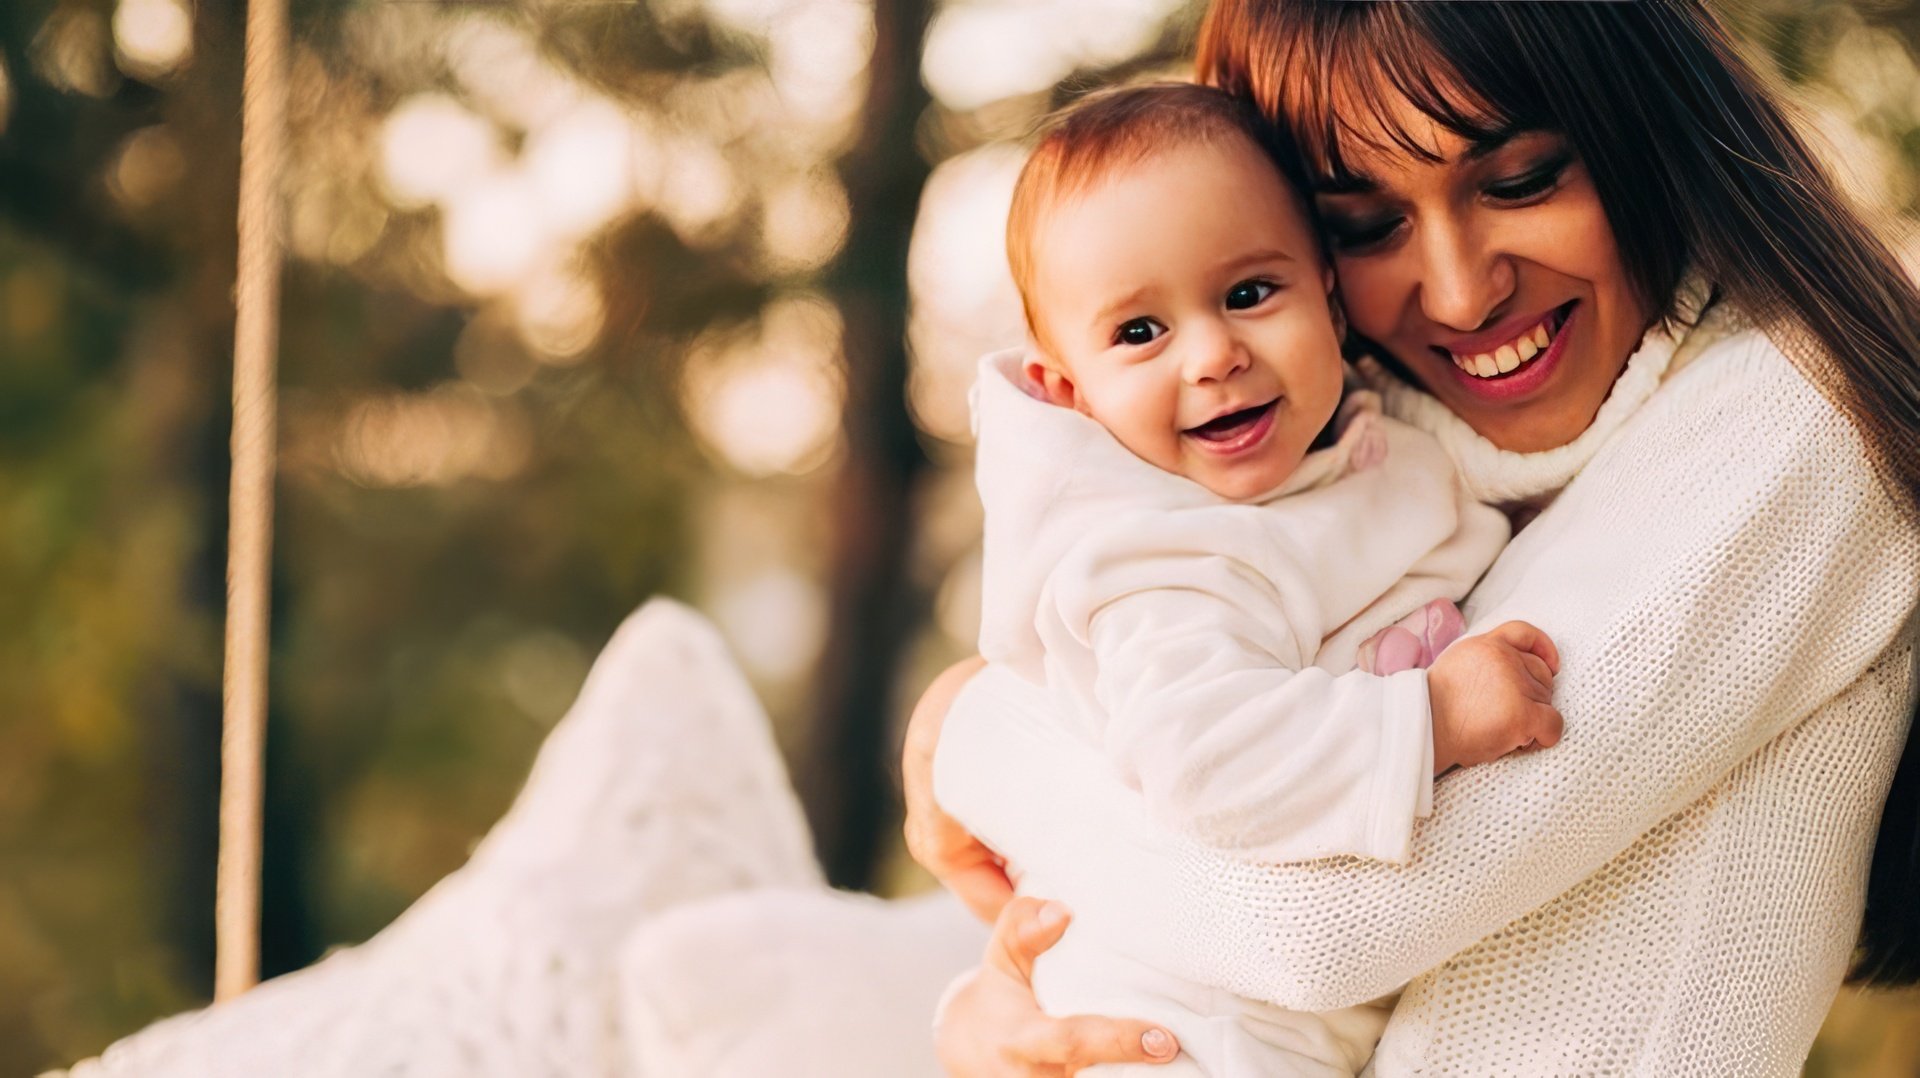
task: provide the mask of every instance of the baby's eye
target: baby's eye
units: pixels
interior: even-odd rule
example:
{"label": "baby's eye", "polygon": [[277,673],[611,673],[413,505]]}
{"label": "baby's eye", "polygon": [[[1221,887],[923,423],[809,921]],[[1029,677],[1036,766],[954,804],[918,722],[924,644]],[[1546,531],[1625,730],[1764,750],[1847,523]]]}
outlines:
{"label": "baby's eye", "polygon": [[1230,310],[1241,310],[1255,307],[1269,297],[1277,288],[1270,282],[1259,280],[1250,280],[1237,284],[1230,289],[1226,297],[1226,307]]}
{"label": "baby's eye", "polygon": [[1115,333],[1114,343],[1137,346],[1148,344],[1166,332],[1166,328],[1154,319],[1141,317],[1130,320],[1122,324]]}

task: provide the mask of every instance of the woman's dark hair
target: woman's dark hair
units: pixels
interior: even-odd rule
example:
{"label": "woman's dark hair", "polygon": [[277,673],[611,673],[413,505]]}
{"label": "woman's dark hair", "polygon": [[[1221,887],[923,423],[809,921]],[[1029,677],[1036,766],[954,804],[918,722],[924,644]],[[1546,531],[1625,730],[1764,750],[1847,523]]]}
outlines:
{"label": "woman's dark hair", "polygon": [[[1316,176],[1346,179],[1341,148],[1386,139],[1399,149],[1433,161],[1432,150],[1393,120],[1402,98],[1438,124],[1472,141],[1528,128],[1565,134],[1592,176],[1633,287],[1649,309],[1669,318],[1681,275],[1697,267],[1723,297],[1753,315],[1803,372],[1853,421],[1903,506],[1920,514],[1920,291],[1789,122],[1787,111],[1700,0],[1645,0],[1635,3],[1365,3],[1346,0],[1214,0],[1199,34],[1199,79],[1252,99],[1268,119],[1292,133]],[[1920,984],[1920,721],[1914,722],[1881,820],[1853,981],[1882,986]]]}

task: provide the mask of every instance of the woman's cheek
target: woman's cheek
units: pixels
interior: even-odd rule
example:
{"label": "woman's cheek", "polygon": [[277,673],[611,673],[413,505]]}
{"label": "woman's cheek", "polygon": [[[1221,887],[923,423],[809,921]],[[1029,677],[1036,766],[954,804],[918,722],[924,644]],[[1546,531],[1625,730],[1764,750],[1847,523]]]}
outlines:
{"label": "woman's cheek", "polygon": [[1414,339],[1418,326],[1408,324],[1417,299],[1417,267],[1412,257],[1399,250],[1359,257],[1334,256],[1339,292],[1351,332],[1382,347],[1424,382],[1432,375],[1420,366],[1419,358],[1427,353],[1423,343]]}

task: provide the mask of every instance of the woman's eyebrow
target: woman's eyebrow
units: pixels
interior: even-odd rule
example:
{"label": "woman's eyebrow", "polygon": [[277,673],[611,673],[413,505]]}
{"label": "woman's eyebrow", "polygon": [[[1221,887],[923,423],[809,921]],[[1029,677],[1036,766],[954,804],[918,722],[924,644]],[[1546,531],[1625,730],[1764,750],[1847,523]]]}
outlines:
{"label": "woman's eyebrow", "polygon": [[[1376,193],[1383,187],[1379,181],[1363,173],[1343,169],[1338,174],[1314,180],[1312,184],[1313,193],[1331,195],[1368,194]],[[1470,139],[1459,160],[1464,163],[1477,162],[1497,152],[1517,137],[1532,129],[1516,125],[1497,129]]]}
{"label": "woman's eyebrow", "polygon": [[1363,174],[1348,172],[1343,172],[1338,175],[1317,179],[1312,182],[1313,193],[1331,195],[1366,194],[1378,192],[1381,186],[1377,180]]}
{"label": "woman's eyebrow", "polygon": [[1462,154],[1462,159],[1469,162],[1481,160],[1501,149],[1521,133],[1522,129],[1515,127],[1510,127],[1487,133],[1471,140],[1468,149]]}

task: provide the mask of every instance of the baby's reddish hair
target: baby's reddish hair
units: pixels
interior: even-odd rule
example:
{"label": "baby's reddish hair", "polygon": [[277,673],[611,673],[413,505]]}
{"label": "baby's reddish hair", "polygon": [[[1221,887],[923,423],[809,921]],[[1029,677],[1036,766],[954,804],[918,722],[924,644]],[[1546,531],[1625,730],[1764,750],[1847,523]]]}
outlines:
{"label": "baby's reddish hair", "polygon": [[1037,143],[1016,182],[1005,234],[1008,260],[1030,329],[1038,336],[1041,330],[1031,303],[1034,266],[1033,240],[1042,216],[1065,199],[1085,192],[1113,170],[1180,147],[1246,140],[1274,162],[1296,197],[1304,188],[1296,157],[1249,102],[1211,87],[1181,82],[1157,82],[1097,91],[1050,116],[1037,131]]}

